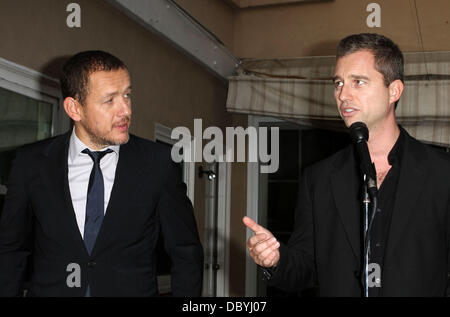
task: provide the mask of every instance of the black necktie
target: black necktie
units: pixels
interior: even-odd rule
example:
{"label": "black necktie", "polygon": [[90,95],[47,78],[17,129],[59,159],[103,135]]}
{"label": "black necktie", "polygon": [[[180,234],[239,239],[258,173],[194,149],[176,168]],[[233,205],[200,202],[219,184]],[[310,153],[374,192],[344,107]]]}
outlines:
{"label": "black necktie", "polygon": [[94,163],[90,176],[87,195],[85,224],[84,229],[84,241],[89,254],[91,254],[104,217],[104,184],[102,172],[100,168],[100,160],[107,154],[113,152],[110,148],[105,151],[99,152],[92,152],[86,149],[81,152],[90,156]]}

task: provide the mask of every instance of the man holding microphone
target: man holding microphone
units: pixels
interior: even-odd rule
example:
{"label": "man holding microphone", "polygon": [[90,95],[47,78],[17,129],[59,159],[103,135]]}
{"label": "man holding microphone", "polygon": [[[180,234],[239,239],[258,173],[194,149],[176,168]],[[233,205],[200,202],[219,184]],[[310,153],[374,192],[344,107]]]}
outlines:
{"label": "man holding microphone", "polygon": [[[404,89],[403,70],[403,55],[396,44],[382,35],[365,33],[347,36],[339,43],[333,80],[335,89],[334,94],[338,110],[347,127],[356,122],[363,122],[369,130],[368,151],[375,166],[378,195],[378,205],[371,229],[370,263],[381,268],[375,282],[369,285],[368,296],[443,296],[447,294],[449,269],[450,221],[450,159],[448,154],[439,152],[414,139],[396,122],[395,109]],[[317,286],[319,296],[360,296],[364,294],[362,282],[364,250],[362,223],[364,219],[361,201],[361,176],[357,154],[352,145],[326,159],[307,168],[302,175],[295,214],[295,227],[287,245],[280,244],[271,232],[247,217],[243,219],[244,224],[255,233],[248,241],[247,245],[250,255],[266,272],[269,284],[290,291],[300,291]]]}

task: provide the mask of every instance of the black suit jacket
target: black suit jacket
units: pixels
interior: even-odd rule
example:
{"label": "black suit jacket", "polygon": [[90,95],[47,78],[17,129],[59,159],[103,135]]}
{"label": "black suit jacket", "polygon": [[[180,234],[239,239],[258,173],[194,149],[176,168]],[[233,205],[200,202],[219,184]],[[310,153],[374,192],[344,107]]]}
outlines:
{"label": "black suit jacket", "polygon": [[[298,291],[311,287],[318,287],[318,296],[362,296],[360,278],[362,263],[361,223],[362,215],[360,193],[356,190],[359,179],[354,149],[350,146],[329,158],[306,169],[302,178],[296,211],[296,222],[294,231],[287,245],[280,245],[280,261],[270,282],[271,284],[290,291]],[[405,130],[406,136],[405,145],[395,203],[382,271],[382,296],[446,296],[449,272],[450,202],[450,158],[448,154],[439,152],[419,142],[408,135]]]}
{"label": "black suit jacket", "polygon": [[[84,296],[89,283],[92,296],[152,296],[157,294],[156,270],[154,253],[160,230],[163,234],[166,250],[172,261],[171,278],[173,296],[197,296],[201,294],[202,281],[203,251],[200,243],[192,206],[186,194],[186,188],[170,155],[170,150],[161,145],[131,135],[128,143],[121,146],[115,179],[106,213],[91,256],[87,252],[78,228],[72,204],[68,183],[68,152],[70,133],[26,146],[19,150],[13,165],[8,184],[8,191],[0,222],[0,295],[7,296],[18,295],[24,274],[27,256],[32,253],[32,270],[29,294],[33,296]],[[68,287],[66,281],[72,271],[67,271],[70,263],[78,264],[81,269],[81,287]],[[26,241],[31,239],[32,251]]]}

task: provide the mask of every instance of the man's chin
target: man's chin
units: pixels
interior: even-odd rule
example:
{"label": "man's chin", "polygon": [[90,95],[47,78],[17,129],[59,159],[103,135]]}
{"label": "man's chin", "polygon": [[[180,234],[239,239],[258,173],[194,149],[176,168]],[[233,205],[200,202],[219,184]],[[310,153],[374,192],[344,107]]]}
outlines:
{"label": "man's chin", "polygon": [[105,137],[104,139],[109,146],[120,145],[126,144],[129,140],[129,134],[128,132],[126,133],[121,133],[120,135],[116,136]]}
{"label": "man's chin", "polygon": [[344,122],[347,128],[349,128],[353,123],[357,122],[362,121],[362,120],[355,117],[351,117],[353,118],[348,118],[344,119]]}
{"label": "man's chin", "polygon": [[118,138],[114,140],[114,145],[122,145],[128,143],[129,139],[129,134],[127,133],[126,137],[124,137]]}
{"label": "man's chin", "polygon": [[346,118],[342,118],[341,116],[341,118],[348,129],[352,123],[353,123],[351,119]]}

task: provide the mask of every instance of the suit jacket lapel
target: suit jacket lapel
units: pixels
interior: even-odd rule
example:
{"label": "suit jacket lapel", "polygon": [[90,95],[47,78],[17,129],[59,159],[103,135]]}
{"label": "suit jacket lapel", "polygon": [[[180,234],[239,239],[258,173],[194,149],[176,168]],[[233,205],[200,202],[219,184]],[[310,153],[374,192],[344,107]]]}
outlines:
{"label": "suit jacket lapel", "polygon": [[386,253],[386,258],[389,259],[398,244],[407,225],[411,214],[411,210],[413,210],[424,184],[426,176],[422,166],[425,166],[425,159],[423,152],[417,147],[421,146],[407,134],[405,141],[405,145],[401,168],[400,175],[394,208],[392,216]]}
{"label": "suit jacket lapel", "polygon": [[[426,175],[422,167],[426,159],[417,142],[408,135],[405,130],[406,136],[404,152],[395,203],[390,227],[389,236],[386,252],[386,258],[389,259],[399,242],[406,227],[407,227],[411,211],[414,207],[423,187],[419,185],[425,183]],[[362,246],[361,242],[362,212],[362,205],[357,203],[361,200],[361,194],[355,189],[354,182],[361,183],[358,178],[353,181],[353,177],[358,177],[357,167],[353,149],[350,147],[348,152],[344,156],[342,161],[335,161],[336,170],[330,176],[334,200],[345,231],[354,254],[358,261],[361,259]],[[351,199],[351,197],[357,197],[357,200]]]}
{"label": "suit jacket lapel", "polygon": [[357,202],[360,196],[355,185],[358,175],[354,158],[354,152],[351,146],[349,147],[342,160],[337,161],[335,165],[335,172],[330,175],[333,195],[336,206],[350,245],[357,261],[361,258],[361,241],[360,228],[361,224],[360,219],[361,208]]}
{"label": "suit jacket lapel", "polygon": [[41,175],[44,182],[48,184],[48,187],[51,191],[51,195],[56,195],[53,197],[63,197],[63,209],[55,211],[64,213],[62,218],[65,223],[57,225],[65,225],[74,234],[70,235],[73,237],[75,244],[84,246],[84,242],[79,231],[73,206],[68,181],[68,153],[71,131],[56,138],[50,143],[43,153],[46,158],[43,166]]}

